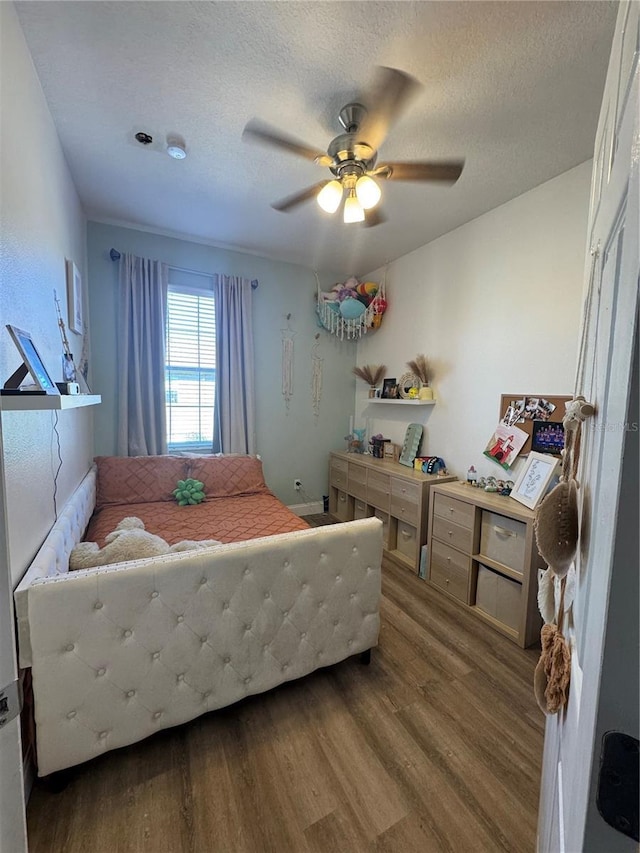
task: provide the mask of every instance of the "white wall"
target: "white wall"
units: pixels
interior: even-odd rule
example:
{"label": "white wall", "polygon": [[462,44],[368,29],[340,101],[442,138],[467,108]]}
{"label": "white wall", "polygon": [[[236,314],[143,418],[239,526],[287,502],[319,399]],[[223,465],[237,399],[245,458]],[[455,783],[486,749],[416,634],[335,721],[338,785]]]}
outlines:
{"label": "white wall", "polygon": [[[472,463],[482,475],[507,476],[500,466],[481,455],[498,421],[501,394],[572,395],[582,300],[583,270],[591,170],[589,161],[391,263],[387,271],[388,308],[380,330],[358,344],[357,365],[386,363],[388,376],[398,377],[407,370],[406,361],[424,352],[434,368],[435,407],[419,408],[367,405],[365,383],[359,383],[356,399],[359,422],[369,418],[370,429],[401,444],[407,424],[413,421],[426,425],[421,454],[442,456],[451,472],[463,477]],[[372,280],[380,280],[383,270],[371,273]],[[517,475],[518,462],[508,475]]]}
{"label": "white wall", "polygon": [[[0,116],[0,320],[30,331],[53,380],[62,380],[62,344],[57,322],[53,292],[56,288],[66,318],[65,258],[73,259],[86,280],[85,247],[85,218],[12,3],[2,2],[0,6],[1,65]],[[2,417],[1,443],[4,451],[1,457],[7,490],[10,564],[14,587],[54,521],[53,491],[58,459],[53,412],[5,413]],[[60,412],[58,428],[63,462],[57,484],[58,509],[75,488],[92,455],[92,410]],[[0,327],[0,385],[22,362],[6,330]],[[81,337],[69,334],[74,355],[80,357]]]}

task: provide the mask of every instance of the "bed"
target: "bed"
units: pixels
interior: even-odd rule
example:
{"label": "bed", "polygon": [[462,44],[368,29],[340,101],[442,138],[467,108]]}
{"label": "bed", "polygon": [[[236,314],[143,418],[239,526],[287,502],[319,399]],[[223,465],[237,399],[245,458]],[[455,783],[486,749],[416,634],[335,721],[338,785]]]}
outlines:
{"label": "bed", "polygon": [[[276,499],[265,485],[260,460],[253,457],[167,457],[100,457],[70,498],[15,592],[20,666],[32,670],[38,775],[45,776],[255,694],[372,648],[378,640],[383,525],[376,517],[312,529]],[[69,553],[82,538],[100,543],[124,516],[141,517],[147,529],[173,543],[183,539],[218,539],[220,545],[69,573]],[[171,495],[177,480],[190,476],[205,482],[206,501],[196,506],[178,507]]]}

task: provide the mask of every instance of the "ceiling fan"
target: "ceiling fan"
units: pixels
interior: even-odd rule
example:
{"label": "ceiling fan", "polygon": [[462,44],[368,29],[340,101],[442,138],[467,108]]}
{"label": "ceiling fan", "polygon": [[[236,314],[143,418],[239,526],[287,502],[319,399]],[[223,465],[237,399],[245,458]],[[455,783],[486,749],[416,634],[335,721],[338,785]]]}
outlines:
{"label": "ceiling fan", "polygon": [[425,161],[376,163],[379,149],[387,135],[391,125],[399,116],[420,86],[414,78],[398,69],[379,67],[371,96],[365,99],[369,107],[359,102],[349,103],[341,109],[338,117],[344,131],[330,142],[326,154],[256,119],[249,121],[244,130],[242,139],[271,146],[303,157],[329,169],[333,176],[271,204],[274,209],[285,212],[315,197],[320,207],[328,213],[336,213],[344,197],[343,218],[345,223],[364,222],[365,226],[378,224],[385,219],[375,208],[381,197],[381,190],[377,180],[417,181],[453,183],[459,178],[464,164],[463,160],[436,162]]}

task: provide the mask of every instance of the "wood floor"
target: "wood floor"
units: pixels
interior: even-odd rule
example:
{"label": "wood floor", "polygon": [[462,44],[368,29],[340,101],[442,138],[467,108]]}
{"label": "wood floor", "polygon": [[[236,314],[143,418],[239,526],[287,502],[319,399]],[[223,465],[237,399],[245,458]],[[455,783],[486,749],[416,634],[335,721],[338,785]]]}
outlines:
{"label": "wood floor", "polygon": [[71,784],[58,795],[36,786],[27,809],[30,853],[255,853],[355,853],[359,851],[479,853],[483,851],[534,851],[544,721],[532,695],[532,675],[539,651],[522,650],[450,602],[406,570],[384,562],[381,641],[367,667],[354,658],[116,752],[109,753],[78,768]]}

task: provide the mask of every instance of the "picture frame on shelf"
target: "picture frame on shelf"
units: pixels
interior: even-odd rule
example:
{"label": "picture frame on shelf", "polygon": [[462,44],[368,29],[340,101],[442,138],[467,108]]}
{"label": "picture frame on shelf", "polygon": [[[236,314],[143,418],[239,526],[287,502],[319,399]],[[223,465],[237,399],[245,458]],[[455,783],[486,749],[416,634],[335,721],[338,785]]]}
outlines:
{"label": "picture frame on shelf", "polygon": [[386,399],[397,399],[397,381],[395,377],[393,378],[385,378],[383,381],[383,386],[382,391],[381,398]]}
{"label": "picture frame on shelf", "polygon": [[66,266],[67,295],[68,309],[68,325],[70,330],[77,334],[83,334],[84,330],[82,293],[82,282],[79,270],[73,261],[66,259]]}
{"label": "picture frame on shelf", "polygon": [[524,465],[509,496],[534,511],[547,492],[549,485],[559,466],[559,460],[553,456],[531,451],[524,461]]}
{"label": "picture frame on shelf", "polygon": [[[5,389],[17,391],[20,384],[29,372],[40,392],[51,395],[59,395],[59,389],[50,376],[34,343],[29,332],[7,324],[7,329],[23,360],[23,366],[16,371],[5,384]],[[15,383],[11,382],[15,377]]]}

